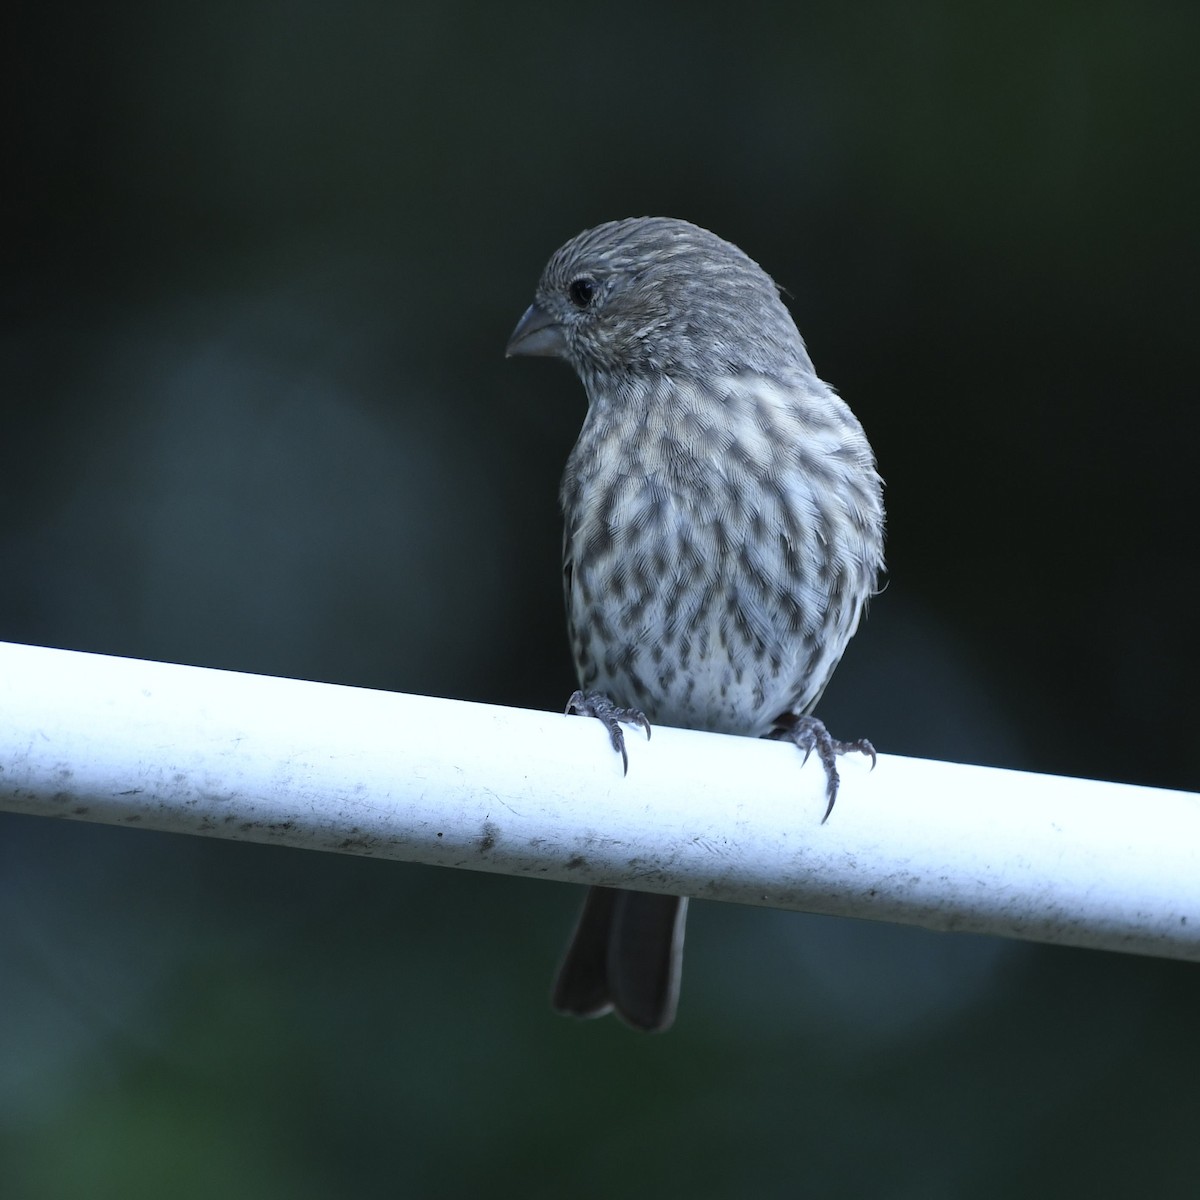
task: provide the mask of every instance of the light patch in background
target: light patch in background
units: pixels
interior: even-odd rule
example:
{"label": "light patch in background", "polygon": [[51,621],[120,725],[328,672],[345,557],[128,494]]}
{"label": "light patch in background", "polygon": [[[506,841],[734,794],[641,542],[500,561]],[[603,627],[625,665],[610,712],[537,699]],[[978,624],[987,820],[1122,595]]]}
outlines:
{"label": "light patch in background", "polygon": [[105,414],[75,473],[16,554],[38,565],[26,578],[38,589],[31,603],[57,631],[74,630],[73,645],[197,664],[436,694],[468,681],[505,637],[509,600],[517,590],[505,575],[511,523],[492,488],[484,449],[453,415],[456,399],[412,384],[387,363],[345,362],[347,354],[382,355],[379,338],[346,348],[343,328],[313,313],[318,300],[281,289],[280,295],[241,301],[224,298],[143,317],[113,336],[87,382],[92,410]]}

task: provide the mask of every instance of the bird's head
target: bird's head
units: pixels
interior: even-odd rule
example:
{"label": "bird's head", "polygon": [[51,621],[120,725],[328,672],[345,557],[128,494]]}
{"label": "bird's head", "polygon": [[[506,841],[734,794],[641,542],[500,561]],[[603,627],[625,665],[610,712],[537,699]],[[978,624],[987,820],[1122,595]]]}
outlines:
{"label": "bird's head", "polygon": [[770,277],[736,246],[686,221],[666,218],[635,218],[606,223],[577,235],[554,253],[542,274],[533,302],[508,340],[507,355],[557,356],[569,362],[585,382],[659,374],[695,378],[748,370],[768,372],[789,366],[811,369],[802,340]]}

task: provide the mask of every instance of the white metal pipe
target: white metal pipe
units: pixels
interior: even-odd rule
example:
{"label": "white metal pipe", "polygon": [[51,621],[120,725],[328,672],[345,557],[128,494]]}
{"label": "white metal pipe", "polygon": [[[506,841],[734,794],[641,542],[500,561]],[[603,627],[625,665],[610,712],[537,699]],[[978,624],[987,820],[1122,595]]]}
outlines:
{"label": "white metal pipe", "polygon": [[656,727],[650,742],[631,729],[627,778],[599,722],[555,714],[0,643],[0,809],[585,883],[621,885],[699,897],[1200,960],[1200,795],[881,755],[875,772],[857,755],[841,761],[842,791],[831,819],[822,826],[824,778],[819,764],[783,744]]}

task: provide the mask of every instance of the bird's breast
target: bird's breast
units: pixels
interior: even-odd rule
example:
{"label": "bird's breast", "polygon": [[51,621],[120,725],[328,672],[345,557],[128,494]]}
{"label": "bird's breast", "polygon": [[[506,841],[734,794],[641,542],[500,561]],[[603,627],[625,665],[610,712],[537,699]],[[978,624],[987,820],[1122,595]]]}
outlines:
{"label": "bird's breast", "polygon": [[753,397],[714,412],[675,397],[641,422],[588,420],[570,460],[563,483],[565,592],[572,646],[582,687],[604,692],[617,703],[641,708],[658,724],[758,735],[784,710],[802,710],[814,702],[853,632],[873,584],[880,551],[868,545],[879,534],[852,520],[854,487],[838,487],[839,472],[807,461],[816,451],[799,452],[793,443],[800,434],[755,418]]}

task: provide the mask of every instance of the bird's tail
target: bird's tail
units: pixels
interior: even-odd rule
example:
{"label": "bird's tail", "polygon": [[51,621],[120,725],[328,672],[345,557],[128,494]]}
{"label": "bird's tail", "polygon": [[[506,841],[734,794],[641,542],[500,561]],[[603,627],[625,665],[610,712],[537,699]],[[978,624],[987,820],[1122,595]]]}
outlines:
{"label": "bird's tail", "polygon": [[589,889],[579,920],[555,982],[552,1003],[557,1012],[583,1017],[596,1017],[613,1011],[630,1026],[643,1031],[665,1031],[673,1022],[679,993],[687,898],[594,886]]}

